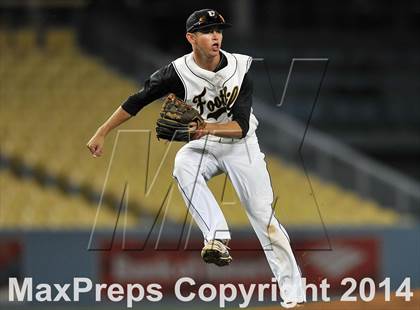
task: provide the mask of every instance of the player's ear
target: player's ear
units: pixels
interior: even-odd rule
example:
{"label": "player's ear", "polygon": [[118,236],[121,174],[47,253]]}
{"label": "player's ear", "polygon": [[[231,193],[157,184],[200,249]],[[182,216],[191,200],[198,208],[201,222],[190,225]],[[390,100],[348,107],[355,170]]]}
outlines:
{"label": "player's ear", "polygon": [[196,43],[195,42],[195,35],[192,33],[187,32],[186,34],[186,38],[190,44]]}

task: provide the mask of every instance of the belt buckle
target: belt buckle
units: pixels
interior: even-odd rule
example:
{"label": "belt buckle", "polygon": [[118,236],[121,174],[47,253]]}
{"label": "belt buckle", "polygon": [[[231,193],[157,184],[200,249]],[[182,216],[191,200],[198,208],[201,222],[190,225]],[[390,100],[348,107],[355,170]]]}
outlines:
{"label": "belt buckle", "polygon": [[234,138],[226,138],[220,137],[218,142],[221,143],[228,144],[232,144],[236,141],[235,140]]}

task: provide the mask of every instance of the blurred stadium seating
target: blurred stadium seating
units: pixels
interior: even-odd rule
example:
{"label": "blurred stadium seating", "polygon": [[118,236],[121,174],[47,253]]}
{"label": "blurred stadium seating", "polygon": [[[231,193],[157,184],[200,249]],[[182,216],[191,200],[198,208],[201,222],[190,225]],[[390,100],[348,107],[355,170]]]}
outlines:
{"label": "blurred stadium seating", "polygon": [[[10,172],[3,170],[0,174],[2,189],[0,215],[0,227],[6,229],[20,229],[24,230],[37,229],[58,229],[62,230],[73,229],[85,229],[91,227],[95,221],[96,209],[80,195],[66,195],[50,187],[43,187],[32,180],[18,177]],[[114,211],[104,208],[101,213],[96,222],[96,227],[101,228],[113,228],[115,224],[115,216]],[[136,218],[132,215],[128,213],[127,222],[127,226],[132,227],[136,222]]]}
{"label": "blurred stadium seating", "polygon": [[[2,164],[1,181],[1,228],[89,228],[93,222],[99,195],[105,187],[105,194],[121,197],[124,187],[128,182],[129,216],[128,224],[133,225],[139,220],[138,215],[155,216],[170,188],[173,157],[181,144],[169,145],[154,139],[154,124],[160,105],[156,103],[145,108],[139,116],[123,125],[121,133],[114,132],[108,137],[104,156],[100,159],[93,159],[88,153],[85,144],[97,127],[129,95],[140,87],[121,74],[105,66],[100,60],[84,54],[78,48],[73,31],[68,29],[57,29],[48,31],[44,48],[35,45],[35,33],[31,30],[0,31],[0,48],[2,52],[0,74],[1,82],[1,156],[8,159]],[[383,209],[375,203],[364,199],[333,184],[329,184],[311,175],[311,184],[300,169],[284,164],[279,158],[267,157],[275,194],[278,198],[275,208],[277,217],[287,225],[317,226],[322,224],[321,215],[326,225],[393,225],[401,219],[397,212]],[[210,182],[217,198],[222,201],[223,209],[232,227],[240,228],[248,224],[245,213],[241,210],[230,184],[224,191],[225,177],[219,176]],[[172,194],[173,201],[167,209],[167,217],[175,222],[183,221],[187,213],[177,189]],[[12,168],[12,161],[17,161],[28,167],[42,171],[44,175],[53,176],[53,182],[42,182],[33,175],[33,170]],[[110,227],[114,226],[115,214],[111,204],[102,214],[100,225]],[[57,179],[73,185],[72,190],[62,191],[56,188]],[[167,161],[161,158],[167,153]],[[87,194],[82,188],[90,189]],[[86,199],[93,196],[97,199]]]}

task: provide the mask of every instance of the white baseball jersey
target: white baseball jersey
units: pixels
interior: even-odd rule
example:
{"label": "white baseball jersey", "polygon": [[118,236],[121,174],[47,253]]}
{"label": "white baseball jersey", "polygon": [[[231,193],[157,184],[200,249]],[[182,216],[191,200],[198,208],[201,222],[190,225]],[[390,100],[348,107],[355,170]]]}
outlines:
{"label": "white baseball jersey", "polygon": [[[252,63],[252,57],[240,54],[232,54],[221,50],[227,59],[227,66],[216,72],[212,72],[201,68],[195,63],[192,53],[183,56],[172,62],[175,69],[184,86],[185,92],[184,100],[198,110],[199,112],[206,121],[212,123],[226,123],[233,120],[231,110],[239,94],[242,82]],[[259,123],[253,113],[252,114],[252,107],[249,122],[249,129],[246,137],[253,136]]]}

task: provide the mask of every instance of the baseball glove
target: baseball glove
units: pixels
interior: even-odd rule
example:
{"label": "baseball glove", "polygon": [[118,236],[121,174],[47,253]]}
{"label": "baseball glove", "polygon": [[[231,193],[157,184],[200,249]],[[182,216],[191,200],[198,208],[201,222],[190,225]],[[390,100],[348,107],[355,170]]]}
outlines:
{"label": "baseball glove", "polygon": [[[205,127],[205,123],[199,112],[171,93],[167,97],[164,102],[160,112],[160,117],[157,121],[156,128],[157,138],[172,141],[182,141],[187,142],[191,140],[195,133],[195,130],[202,129]],[[197,126],[193,126],[193,131],[191,128],[191,123],[195,122]]]}

